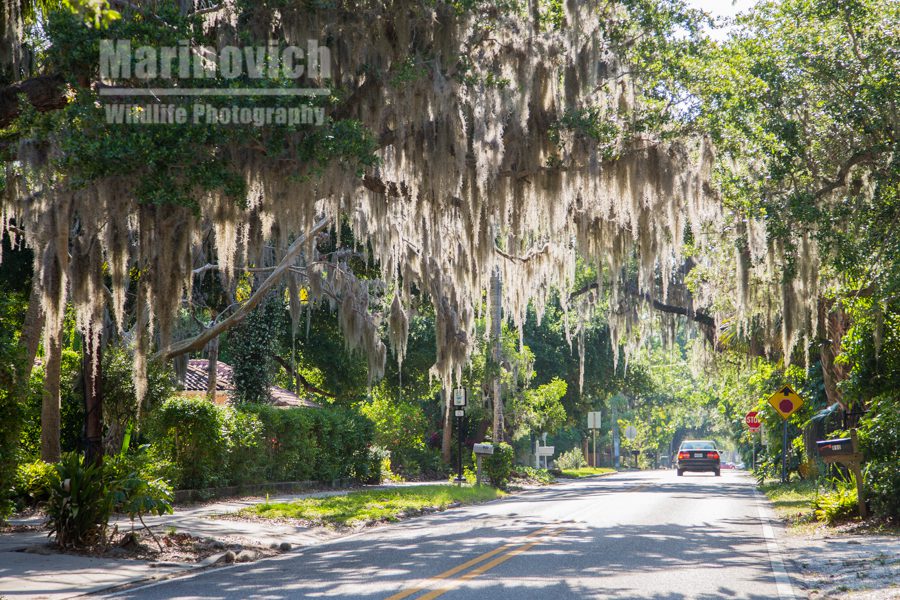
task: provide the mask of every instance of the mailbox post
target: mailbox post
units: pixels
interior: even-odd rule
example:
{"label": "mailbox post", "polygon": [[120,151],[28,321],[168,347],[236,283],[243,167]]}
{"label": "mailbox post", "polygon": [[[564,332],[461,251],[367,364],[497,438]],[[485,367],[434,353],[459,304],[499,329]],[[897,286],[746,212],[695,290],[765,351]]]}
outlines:
{"label": "mailbox post", "polygon": [[482,457],[492,455],[494,451],[494,447],[493,444],[483,443],[477,443],[473,445],[473,450],[476,456],[476,485],[482,485]]}
{"label": "mailbox post", "polygon": [[863,460],[862,454],[859,450],[857,432],[852,429],[850,438],[843,438],[819,441],[816,442],[818,452],[823,461],[827,464],[841,463],[853,472],[856,482],[858,497],[858,509],[861,517],[866,518],[867,514],[864,485],[861,467]]}

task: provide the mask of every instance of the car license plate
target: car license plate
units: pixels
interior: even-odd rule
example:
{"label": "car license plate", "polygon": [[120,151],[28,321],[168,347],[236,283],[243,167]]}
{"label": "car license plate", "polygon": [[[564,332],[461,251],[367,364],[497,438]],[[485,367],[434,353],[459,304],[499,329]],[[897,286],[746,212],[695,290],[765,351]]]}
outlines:
{"label": "car license plate", "polygon": [[704,456],[704,454],[702,453],[695,453],[693,454],[694,458],[703,458]]}

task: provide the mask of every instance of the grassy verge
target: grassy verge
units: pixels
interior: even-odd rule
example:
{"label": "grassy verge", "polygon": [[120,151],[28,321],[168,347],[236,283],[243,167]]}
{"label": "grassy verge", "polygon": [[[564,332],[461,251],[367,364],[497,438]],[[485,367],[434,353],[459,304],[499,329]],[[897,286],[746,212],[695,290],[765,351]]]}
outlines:
{"label": "grassy verge", "polygon": [[583,467],[576,469],[565,469],[561,470],[562,476],[569,478],[580,478],[591,477],[599,475],[603,475],[616,472],[616,469],[610,468]]}
{"label": "grassy verge", "polygon": [[556,482],[555,477],[546,469],[538,469],[527,466],[517,466],[513,468],[512,476],[512,480],[517,483],[532,485],[549,485]]}
{"label": "grassy verge", "polygon": [[767,481],[759,486],[760,490],[771,500],[775,513],[781,518],[794,524],[807,523],[816,520],[812,503],[818,492],[816,481],[801,481],[784,484],[777,481]]}
{"label": "grassy verge", "polygon": [[442,510],[453,506],[483,502],[502,497],[505,493],[497,489],[485,486],[471,487],[461,487],[450,485],[417,486],[383,490],[368,490],[321,498],[308,498],[286,503],[262,503],[240,511],[241,515],[277,519],[284,518],[301,520],[320,525],[344,527],[355,524],[398,520],[402,518],[436,510]]}

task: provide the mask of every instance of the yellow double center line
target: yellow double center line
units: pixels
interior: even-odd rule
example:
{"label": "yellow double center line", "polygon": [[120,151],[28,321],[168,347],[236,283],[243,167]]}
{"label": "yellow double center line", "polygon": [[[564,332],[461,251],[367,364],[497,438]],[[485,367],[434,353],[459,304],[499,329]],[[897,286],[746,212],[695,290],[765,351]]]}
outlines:
{"label": "yellow double center line", "polygon": [[[454,580],[448,582],[448,586],[438,589],[434,589],[416,600],[431,600],[451,590],[464,581],[470,580],[483,574],[493,568],[543,542],[547,538],[557,535],[565,531],[565,527],[556,527],[548,526],[526,535],[520,542],[504,545],[481,555],[429,579],[433,581],[446,580],[480,563],[485,563]],[[429,589],[422,587],[413,587],[402,591],[387,598],[386,600],[400,600]],[[543,535],[544,538],[530,542],[526,541]],[[484,562],[492,558],[489,562]]]}

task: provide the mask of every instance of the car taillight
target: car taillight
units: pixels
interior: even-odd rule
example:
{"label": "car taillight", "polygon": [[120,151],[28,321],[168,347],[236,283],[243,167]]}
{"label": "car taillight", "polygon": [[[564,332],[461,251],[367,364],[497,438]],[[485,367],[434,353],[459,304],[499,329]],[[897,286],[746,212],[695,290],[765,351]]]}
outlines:
{"label": "car taillight", "polygon": [[719,459],[719,456],[717,452],[708,452],[706,456],[711,459]]}
{"label": "car taillight", "polygon": [[679,452],[678,454],[678,458],[679,460],[684,459],[690,458],[690,457],[689,453],[685,452]]}

